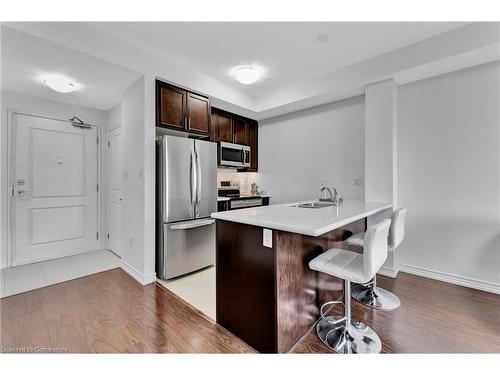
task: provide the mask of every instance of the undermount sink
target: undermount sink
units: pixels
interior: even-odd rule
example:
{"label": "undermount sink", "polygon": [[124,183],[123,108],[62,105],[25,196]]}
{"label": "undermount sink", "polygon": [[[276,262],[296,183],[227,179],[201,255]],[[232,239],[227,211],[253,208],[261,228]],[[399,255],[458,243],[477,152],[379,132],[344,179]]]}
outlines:
{"label": "undermount sink", "polygon": [[307,203],[303,203],[294,205],[291,207],[306,208],[319,208],[333,206],[335,205],[333,203],[325,202],[309,202]]}

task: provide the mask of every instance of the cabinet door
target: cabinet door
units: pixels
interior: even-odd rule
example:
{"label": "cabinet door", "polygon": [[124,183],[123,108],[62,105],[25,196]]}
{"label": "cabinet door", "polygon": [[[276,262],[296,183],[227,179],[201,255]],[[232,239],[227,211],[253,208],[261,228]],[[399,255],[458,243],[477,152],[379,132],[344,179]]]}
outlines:
{"label": "cabinet door", "polygon": [[244,120],[236,118],[234,118],[233,121],[233,128],[234,138],[233,142],[237,144],[248,145],[247,134],[247,124]]}
{"label": "cabinet door", "polygon": [[191,132],[202,133],[208,135],[210,130],[210,108],[209,99],[205,97],[192,93],[187,92],[187,117],[188,125],[187,130]]}
{"label": "cabinet door", "polygon": [[157,90],[157,101],[158,99],[157,108],[158,112],[157,114],[158,122],[157,126],[165,126],[180,129],[185,129],[185,115],[186,91],[169,85],[159,84]]}
{"label": "cabinet door", "polygon": [[257,122],[249,122],[248,125],[248,144],[251,149],[251,166],[247,169],[250,171],[256,172],[258,168],[258,126]]}
{"label": "cabinet door", "polygon": [[217,135],[218,141],[229,142],[233,142],[233,141],[232,118],[228,115],[226,115],[222,113],[217,113]]}
{"label": "cabinet door", "polygon": [[210,134],[210,141],[212,142],[216,142],[218,141],[217,130],[218,129],[217,122],[217,115],[212,109],[211,115]]}

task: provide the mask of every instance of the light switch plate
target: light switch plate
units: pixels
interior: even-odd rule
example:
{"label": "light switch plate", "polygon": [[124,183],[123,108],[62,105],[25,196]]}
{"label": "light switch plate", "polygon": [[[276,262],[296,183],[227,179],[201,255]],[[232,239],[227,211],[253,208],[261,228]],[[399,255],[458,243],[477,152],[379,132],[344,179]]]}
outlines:
{"label": "light switch plate", "polygon": [[263,229],[263,246],[265,247],[272,248],[272,237],[273,231],[269,229]]}

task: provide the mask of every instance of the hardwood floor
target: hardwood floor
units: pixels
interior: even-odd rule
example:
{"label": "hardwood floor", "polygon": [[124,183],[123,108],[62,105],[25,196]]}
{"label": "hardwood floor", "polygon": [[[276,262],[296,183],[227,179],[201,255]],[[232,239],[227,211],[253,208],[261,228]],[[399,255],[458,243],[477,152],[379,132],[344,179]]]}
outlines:
{"label": "hardwood floor", "polygon": [[[0,346],[4,352],[12,348],[58,348],[62,351],[81,353],[105,352],[222,353],[249,353],[253,349],[192,307],[158,284],[142,286],[120,269],[115,269],[97,274],[13,296],[0,299]],[[353,317],[364,321],[378,333],[383,343],[383,353],[425,353],[500,352],[500,296],[407,274],[400,273],[396,280],[379,276],[379,285],[396,293],[401,298],[401,308],[387,312],[369,309],[353,301],[352,306]],[[293,350],[294,353],[331,353],[317,338],[313,329]]]}
{"label": "hardwood floor", "polygon": [[[493,294],[404,273],[399,273],[396,279],[381,276],[377,277],[378,285],[396,294],[401,299],[401,307],[392,311],[383,311],[372,309],[352,300],[352,314],[354,319],[361,320],[375,330],[382,340],[382,353],[500,353],[500,296]],[[315,328],[293,349],[293,353],[332,353],[317,337]],[[337,309],[337,314],[342,313]]]}
{"label": "hardwood floor", "polygon": [[1,316],[1,327],[0,340],[1,348],[24,347],[61,348],[65,351],[76,353],[145,352],[184,353],[237,353],[253,352],[253,349],[184,302],[160,285],[152,284],[143,287],[119,268],[97,274],[6,298],[0,300]]}

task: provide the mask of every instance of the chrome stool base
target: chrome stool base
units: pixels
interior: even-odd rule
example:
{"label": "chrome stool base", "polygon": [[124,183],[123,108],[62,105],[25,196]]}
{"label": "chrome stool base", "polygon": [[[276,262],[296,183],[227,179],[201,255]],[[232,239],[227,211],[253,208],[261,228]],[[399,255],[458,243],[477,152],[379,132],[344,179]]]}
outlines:
{"label": "chrome stool base", "polygon": [[[359,354],[380,353],[381,349],[381,341],[377,334],[367,325],[351,318],[349,328],[346,328],[346,320],[336,324],[330,323],[324,319],[320,319],[316,327],[317,333],[322,342],[337,353],[346,354]],[[328,320],[339,320],[343,317],[337,316],[328,316]]]}
{"label": "chrome stool base", "polygon": [[354,284],[352,287],[352,291],[351,296],[356,300],[362,304],[378,309],[383,310],[394,310],[400,306],[400,301],[398,297],[394,294],[386,290],[372,285]]}

